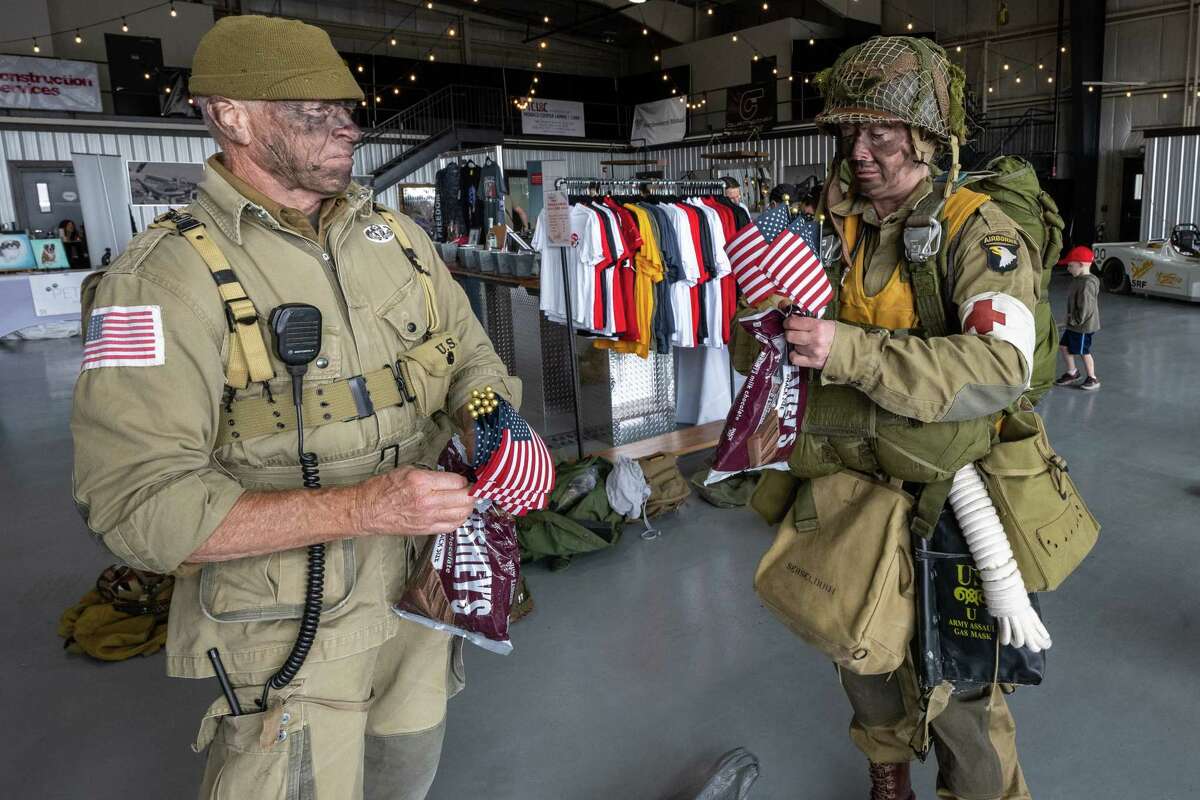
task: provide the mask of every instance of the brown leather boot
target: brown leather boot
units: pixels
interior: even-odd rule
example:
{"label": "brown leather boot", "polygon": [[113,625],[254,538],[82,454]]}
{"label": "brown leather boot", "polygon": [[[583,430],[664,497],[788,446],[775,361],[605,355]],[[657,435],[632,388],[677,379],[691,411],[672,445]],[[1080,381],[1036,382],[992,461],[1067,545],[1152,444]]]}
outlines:
{"label": "brown leather boot", "polygon": [[882,763],[870,762],[869,769],[872,782],[870,800],[915,800],[915,794],[911,788],[910,777],[910,765],[906,763]]}

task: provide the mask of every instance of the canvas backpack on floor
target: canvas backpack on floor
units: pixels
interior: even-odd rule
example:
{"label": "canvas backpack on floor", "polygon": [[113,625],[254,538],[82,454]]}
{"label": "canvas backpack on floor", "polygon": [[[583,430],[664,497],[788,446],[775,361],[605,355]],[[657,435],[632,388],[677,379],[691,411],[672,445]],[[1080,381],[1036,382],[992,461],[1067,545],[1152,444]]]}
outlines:
{"label": "canvas backpack on floor", "polygon": [[677,456],[667,453],[658,453],[637,460],[651,489],[651,493],[646,503],[646,516],[651,517],[679,509],[691,494],[691,490],[678,465]]}

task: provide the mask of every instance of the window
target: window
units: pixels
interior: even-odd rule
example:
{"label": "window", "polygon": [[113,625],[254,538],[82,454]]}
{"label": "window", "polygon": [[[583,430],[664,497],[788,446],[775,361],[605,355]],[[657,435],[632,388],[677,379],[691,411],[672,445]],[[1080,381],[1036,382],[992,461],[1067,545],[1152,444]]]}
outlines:
{"label": "window", "polygon": [[1139,201],[1142,199],[1143,173],[1139,173],[1135,175],[1135,181],[1133,199]]}
{"label": "window", "polygon": [[44,182],[37,182],[36,189],[38,198],[39,210],[43,213],[49,213],[51,210],[51,206],[48,188],[48,184]]}

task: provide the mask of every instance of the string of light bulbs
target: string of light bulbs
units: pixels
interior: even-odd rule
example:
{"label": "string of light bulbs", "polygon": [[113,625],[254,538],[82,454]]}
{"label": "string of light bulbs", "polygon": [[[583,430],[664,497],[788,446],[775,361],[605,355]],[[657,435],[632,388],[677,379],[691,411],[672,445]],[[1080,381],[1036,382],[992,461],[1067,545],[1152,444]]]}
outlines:
{"label": "string of light bulbs", "polygon": [[57,36],[74,34],[74,43],[78,45],[84,43],[82,32],[105,26],[120,21],[122,32],[127,33],[131,30],[127,20],[165,7],[169,7],[169,16],[175,19],[178,15],[174,0],[166,0],[135,11],[129,12],[81,25],[76,25],[58,30],[40,34],[31,37],[27,35],[7,40],[0,40],[0,45],[15,44],[26,41],[31,41],[32,50],[36,55],[42,51],[38,40],[50,40]]}

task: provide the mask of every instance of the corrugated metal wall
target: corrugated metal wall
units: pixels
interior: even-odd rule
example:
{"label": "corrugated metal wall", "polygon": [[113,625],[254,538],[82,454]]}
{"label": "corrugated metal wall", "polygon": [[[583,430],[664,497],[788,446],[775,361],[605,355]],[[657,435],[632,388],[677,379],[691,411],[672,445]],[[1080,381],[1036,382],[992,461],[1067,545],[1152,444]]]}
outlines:
{"label": "corrugated metal wall", "polygon": [[[608,167],[607,176],[624,177],[639,169],[661,169],[666,178],[679,178],[690,172],[710,171],[714,177],[726,173],[721,164],[731,163],[701,158],[705,153],[726,153],[748,149],[768,152],[769,173],[778,181],[783,180],[784,167],[800,165],[819,165],[826,168],[835,154],[833,138],[814,132],[806,132],[785,137],[759,140],[752,142],[730,141],[718,143],[703,142],[676,148],[655,148],[645,151],[646,158],[663,161],[662,167]],[[503,158],[506,169],[524,169],[527,161],[558,159],[565,160],[568,175],[580,177],[603,177],[605,169],[601,162],[613,158],[631,158],[634,154],[628,151],[597,150],[593,151],[543,149],[518,147],[504,147]],[[398,144],[374,143],[364,146],[356,155],[355,174],[366,174],[398,153]],[[435,161],[404,178],[404,183],[432,183],[439,164]],[[381,195],[386,203],[390,194],[386,192]]]}
{"label": "corrugated metal wall", "polygon": [[[131,161],[155,161],[185,163],[202,163],[217,150],[215,143],[209,136],[141,133],[82,133],[62,131],[9,130],[0,131],[0,222],[14,223],[16,218],[9,163],[15,161],[51,161],[70,162],[72,153],[116,155]],[[647,158],[663,161],[662,172],[668,179],[712,169],[713,176],[726,173],[722,163],[702,158],[702,154],[755,148],[769,153],[772,179],[782,181],[785,167],[809,164],[828,165],[833,156],[833,139],[811,131],[786,137],[747,142],[698,143],[678,148],[660,148],[647,151]],[[524,169],[528,161],[558,159],[565,160],[568,175],[583,177],[627,176],[637,167],[606,167],[600,163],[611,158],[631,157],[629,152],[601,149],[588,151],[519,147],[505,147],[502,154],[507,169]],[[377,143],[364,146],[356,153],[354,173],[363,176],[398,152],[398,145]],[[142,231],[167,206],[149,206],[132,208],[135,227]],[[432,183],[439,164],[436,160],[406,178],[405,183]],[[396,187],[380,192],[380,202],[393,207],[400,205]]]}
{"label": "corrugated metal wall", "polygon": [[757,150],[769,153],[770,171],[775,181],[782,181],[785,167],[801,165],[821,165],[826,169],[834,156],[834,141],[832,137],[814,132],[779,138],[766,139],[748,143],[736,141],[697,144],[682,148],[651,150],[652,157],[665,160],[664,175],[670,178],[679,177],[689,172],[711,170],[714,177],[724,174],[721,164],[743,164],[748,162],[736,161],[729,162],[702,158],[703,153],[728,153],[741,150]]}
{"label": "corrugated metal wall", "polygon": [[1142,200],[1141,239],[1166,238],[1175,224],[1200,222],[1197,215],[1200,190],[1200,133],[1150,138],[1146,139]]}
{"label": "corrugated metal wall", "polygon": [[[182,163],[201,163],[217,150],[215,142],[207,136],[130,133],[80,133],[61,131],[0,130],[0,222],[13,224],[17,218],[12,189],[9,161],[55,161],[70,162],[72,153],[116,155],[132,161],[156,161]],[[166,210],[167,206],[145,206],[132,208],[135,227],[140,231],[144,229],[156,215]]]}

